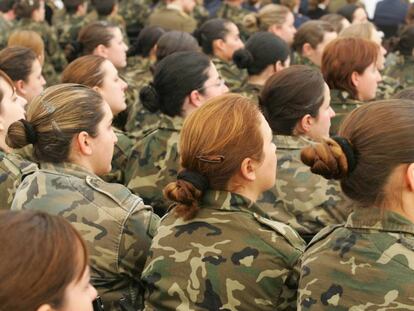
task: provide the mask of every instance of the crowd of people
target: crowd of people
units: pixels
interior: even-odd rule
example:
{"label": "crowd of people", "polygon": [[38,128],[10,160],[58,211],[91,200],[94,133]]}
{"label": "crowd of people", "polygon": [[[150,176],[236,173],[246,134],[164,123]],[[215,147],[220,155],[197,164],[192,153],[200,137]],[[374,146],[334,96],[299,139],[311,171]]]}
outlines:
{"label": "crowd of people", "polygon": [[414,273],[414,117],[414,5],[405,0],[360,1],[347,0],[1,0],[0,5],[0,246],[0,310],[30,311],[255,310],[414,310],[414,296],[410,290]]}

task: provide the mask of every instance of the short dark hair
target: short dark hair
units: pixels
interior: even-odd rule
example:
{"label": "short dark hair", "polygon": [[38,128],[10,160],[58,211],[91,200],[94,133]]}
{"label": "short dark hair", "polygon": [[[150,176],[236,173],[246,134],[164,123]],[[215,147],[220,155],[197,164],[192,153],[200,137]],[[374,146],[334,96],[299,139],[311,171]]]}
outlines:
{"label": "short dark hair", "polygon": [[202,49],[203,52],[208,55],[213,55],[213,41],[220,39],[224,39],[227,34],[230,33],[227,26],[232,22],[228,20],[220,18],[215,18],[210,20],[209,20],[202,24],[198,29],[194,31],[193,35],[197,40]]}
{"label": "short dark hair", "polygon": [[147,26],[141,30],[138,36],[133,45],[129,48],[128,52],[128,56],[132,56],[137,55],[144,57],[148,57],[151,51],[157,43],[158,41],[166,32],[164,29],[158,26]]}
{"label": "short dark hair", "polygon": [[115,6],[118,2],[117,0],[93,0],[92,3],[96,10],[99,16],[106,16],[110,15],[113,11]]}

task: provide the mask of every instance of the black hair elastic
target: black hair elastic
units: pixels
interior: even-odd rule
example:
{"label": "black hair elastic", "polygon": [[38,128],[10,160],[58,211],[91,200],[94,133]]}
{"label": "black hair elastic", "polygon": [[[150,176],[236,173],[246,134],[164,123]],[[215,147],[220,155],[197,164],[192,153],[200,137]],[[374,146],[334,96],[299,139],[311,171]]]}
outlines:
{"label": "black hair elastic", "polygon": [[197,172],[193,171],[183,170],[178,174],[177,179],[178,180],[182,180],[186,181],[190,183],[196,188],[202,192],[204,192],[208,189],[209,185],[208,180],[204,176]]}
{"label": "black hair elastic", "polygon": [[348,174],[352,172],[355,169],[357,162],[356,154],[354,149],[349,140],[343,137],[337,136],[331,137],[331,138],[338,143],[345,154],[346,156],[348,167]]}
{"label": "black hair elastic", "polygon": [[38,136],[34,128],[30,122],[24,119],[20,119],[20,120],[24,126],[25,130],[26,137],[27,141],[31,144],[35,144],[37,141]]}

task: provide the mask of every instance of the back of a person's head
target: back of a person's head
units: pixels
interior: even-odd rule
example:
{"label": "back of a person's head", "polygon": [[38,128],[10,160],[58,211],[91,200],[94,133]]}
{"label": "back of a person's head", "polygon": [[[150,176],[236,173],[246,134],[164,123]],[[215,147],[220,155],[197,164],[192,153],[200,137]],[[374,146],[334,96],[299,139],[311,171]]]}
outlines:
{"label": "back of a person's head", "polygon": [[86,0],[63,0],[63,2],[65,9],[66,13],[75,14],[78,8],[78,7],[86,2]]}
{"label": "back of a person's head", "polygon": [[[347,20],[341,15],[334,13],[329,13],[331,14],[326,14],[322,16],[319,20],[328,22],[329,23],[333,26],[338,35],[344,28],[346,22],[349,26],[349,21]],[[344,22],[345,19],[345,24]]]}
{"label": "back of a person's head", "polygon": [[16,15],[17,18],[31,18],[32,16],[33,11],[34,11],[40,8],[42,0],[16,0],[14,6],[14,11]]}
{"label": "back of a person's head", "polygon": [[0,2],[0,12],[5,13],[6,13],[13,9],[13,8],[15,4],[15,0],[3,0],[1,1]]}
{"label": "back of a person's head", "polygon": [[82,131],[86,132],[92,137],[96,137],[98,133],[98,123],[103,119],[104,115],[103,100],[100,94],[90,88],[83,85],[75,84],[61,84],[47,88],[40,96],[35,97],[28,106],[26,114],[26,121],[20,120],[15,122],[10,125],[6,139],[6,143],[12,148],[21,148],[29,144],[33,144],[34,155],[37,160],[43,162],[61,163],[67,161],[70,153],[72,140],[75,135]]}
{"label": "back of a person's head", "polygon": [[339,37],[343,38],[347,38],[352,37],[361,38],[369,40],[372,40],[374,32],[376,32],[377,31],[375,25],[370,22],[364,22],[362,23],[352,24],[340,32]]}
{"label": "back of a person's head", "polygon": [[263,138],[260,130],[261,116],[259,108],[247,98],[234,94],[226,94],[211,99],[188,117],[184,123],[180,138],[181,171],[176,182],[171,183],[164,188],[164,195],[167,199],[177,203],[173,211],[178,218],[191,219],[196,215],[199,208],[198,204],[203,194],[208,189],[233,191],[229,187],[229,181],[239,170],[244,159],[249,158],[258,161],[263,160]]}
{"label": "back of a person's head", "polygon": [[29,76],[32,71],[33,63],[38,59],[36,54],[29,48],[24,47],[20,46],[16,46],[12,47],[8,47],[0,51],[0,69],[2,70],[15,82],[20,80],[27,81]]}
{"label": "back of a person's head", "polygon": [[352,23],[354,17],[353,15],[354,13],[357,9],[362,7],[361,5],[353,3],[349,3],[340,8],[336,13],[344,17],[351,23]]}
{"label": "back of a person's head", "polygon": [[414,130],[414,102],[409,100],[386,100],[365,104],[354,110],[345,118],[340,128],[338,136],[319,144],[313,145],[304,149],[301,155],[302,161],[310,167],[312,172],[323,176],[328,179],[339,179],[343,192],[358,205],[365,207],[385,207],[389,204],[401,204],[402,188],[398,182],[390,186],[390,179],[395,169],[401,165],[414,162],[414,141],[411,136]]}
{"label": "back of a person's head", "polygon": [[194,31],[193,35],[197,40],[204,53],[208,55],[213,55],[213,41],[220,39],[224,39],[229,32],[228,25],[232,22],[225,19],[219,18],[215,18],[207,21],[202,24],[199,28]]}
{"label": "back of a person's head", "polygon": [[179,31],[169,31],[161,36],[157,42],[156,57],[158,62],[167,56],[172,54],[176,52],[193,51],[199,51],[200,49],[196,39],[190,34],[185,32]]}
{"label": "back of a person's head", "polygon": [[246,68],[249,75],[257,75],[263,72],[269,65],[274,65],[279,61],[283,65],[290,55],[290,50],[286,43],[282,39],[270,32],[259,32],[252,35],[245,44],[245,48],[237,50],[233,55],[233,62],[240,68]]}
{"label": "back of a person's head", "polygon": [[128,51],[128,56],[132,56],[137,55],[144,57],[149,57],[151,51],[157,43],[161,36],[165,34],[166,32],[164,29],[158,26],[147,26],[140,31],[138,36],[134,43]]}
{"label": "back of a person's head", "polygon": [[331,42],[325,47],[322,58],[321,70],[325,80],[330,88],[347,91],[355,100],[357,97],[357,92],[356,87],[352,81],[352,74],[356,72],[361,75],[371,64],[376,63],[379,53],[379,46],[375,43],[366,39],[350,37],[348,38],[339,38]]}
{"label": "back of a person's head", "polygon": [[104,73],[102,67],[103,63],[108,60],[100,56],[92,55],[87,55],[78,58],[69,64],[67,66],[62,73],[61,78],[61,83],[72,83],[85,85],[91,87],[98,86],[98,87],[102,86],[104,78]]}
{"label": "back of a person's head", "polygon": [[163,113],[172,117],[181,115],[184,102],[187,96],[194,90],[201,89],[208,78],[208,70],[211,64],[210,59],[204,54],[200,52],[193,52],[180,52],[174,53],[166,57],[155,66],[153,82],[149,85],[142,88],[140,92],[140,100],[145,107],[152,112],[159,110]]}
{"label": "back of a person's head", "polygon": [[322,43],[324,39],[324,35],[327,33],[336,32],[333,26],[327,22],[316,20],[312,20],[304,23],[299,27],[294,37],[294,42],[293,40],[292,48],[297,52],[301,54],[302,53],[303,45],[307,42],[314,49],[316,49],[318,44]]}
{"label": "back of a person's head", "polygon": [[24,311],[37,310],[43,305],[48,305],[56,310],[61,309],[65,303],[66,289],[73,282],[79,282],[87,268],[88,262],[88,256],[84,241],[76,230],[62,217],[50,215],[46,213],[33,211],[0,211],[0,244],[3,249],[0,255],[0,305],[2,310]]}
{"label": "back of a person's head", "polygon": [[16,30],[9,35],[8,42],[8,47],[19,46],[28,48],[34,51],[37,56],[40,60],[44,59],[44,52],[45,50],[44,43],[41,36],[37,32],[29,30]]}
{"label": "back of a person's head", "polygon": [[101,16],[107,16],[111,14],[114,10],[114,9],[118,2],[117,0],[96,0],[94,1],[93,2],[93,6],[100,17]]}
{"label": "back of a person's head", "polygon": [[280,26],[284,24],[286,20],[287,16],[290,12],[288,8],[282,5],[276,4],[267,4],[260,9],[257,13],[252,13],[245,16],[243,20],[243,24],[247,31],[251,32],[255,32],[259,30],[268,31],[269,27],[273,25]]}
{"label": "back of a person's head", "polygon": [[392,96],[392,99],[398,99],[413,100],[414,102],[414,87],[409,87],[400,91]]}
{"label": "back of a person's head", "polygon": [[278,72],[268,79],[259,97],[259,103],[272,130],[275,134],[286,135],[292,135],[297,124],[302,117],[308,114],[315,118],[318,116],[318,111],[324,100],[324,92],[325,84],[322,75],[318,69],[303,65],[295,65]]}
{"label": "back of a person's head", "polygon": [[398,51],[403,55],[410,56],[413,54],[414,44],[414,25],[409,25],[405,27],[404,27],[395,46],[394,50]]}

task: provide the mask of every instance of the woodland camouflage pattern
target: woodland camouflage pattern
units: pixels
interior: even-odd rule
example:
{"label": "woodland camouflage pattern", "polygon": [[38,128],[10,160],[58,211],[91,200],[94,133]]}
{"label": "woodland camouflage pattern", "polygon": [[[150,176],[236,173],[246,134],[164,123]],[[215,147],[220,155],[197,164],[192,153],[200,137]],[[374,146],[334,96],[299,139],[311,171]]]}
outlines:
{"label": "woodland camouflage pattern", "polygon": [[142,303],[142,292],[139,279],[146,259],[151,240],[158,226],[159,218],[152,213],[151,207],[144,205],[141,198],[132,194],[127,188],[121,185],[107,183],[98,177],[89,173],[79,166],[67,163],[63,164],[46,164],[41,165],[40,170],[25,178],[18,190],[12,206],[12,210],[27,209],[34,209],[65,217],[81,234],[86,241],[91,262],[91,279],[105,303],[105,310],[118,310],[115,303],[123,296],[127,297],[137,309]]}
{"label": "woodland camouflage pattern", "polygon": [[23,179],[24,176],[29,174],[37,170],[37,165],[24,159],[18,155],[11,153],[7,154],[0,150],[0,210],[9,209],[11,208],[12,202],[17,189]]}
{"label": "woodland camouflage pattern", "polygon": [[7,46],[8,38],[13,26],[13,23],[8,21],[5,19],[0,15],[0,49],[2,49],[6,47]]}
{"label": "woodland camouflage pattern", "polygon": [[235,91],[240,88],[244,80],[247,79],[247,74],[246,70],[238,68],[235,64],[228,62],[222,60],[214,56],[211,60],[214,64],[219,74],[224,80],[226,84],[230,91]]}
{"label": "woodland camouflage pattern", "polygon": [[243,20],[245,16],[251,13],[252,12],[242,7],[238,7],[233,5],[228,4],[223,1],[216,13],[216,17],[225,19],[229,20],[235,24],[236,24],[240,32],[240,34],[243,39],[247,39],[248,37],[248,33],[245,29],[243,24]]}
{"label": "woodland camouflage pattern", "polygon": [[394,63],[386,67],[385,72],[386,75],[395,79],[405,88],[412,87],[414,86],[414,56],[407,56],[396,54],[396,59]]}
{"label": "woodland camouflage pattern", "polygon": [[178,116],[173,118],[162,113],[161,119],[156,129],[134,145],[131,151],[126,168],[126,177],[127,187],[141,196],[146,204],[151,204],[158,213],[164,214],[168,207],[168,203],[164,200],[162,192],[163,188],[169,183],[176,180],[179,169],[180,158],[179,153],[179,138],[184,119]]}
{"label": "woodland camouflage pattern", "polygon": [[275,186],[264,193],[257,203],[271,218],[289,225],[293,228],[308,242],[317,233],[327,225],[344,223],[351,211],[345,206],[342,192],[337,181],[333,180],[328,180],[311,172],[309,167],[302,163],[300,159],[300,155],[301,149],[313,143],[302,137],[287,136],[281,135],[274,135],[273,141],[277,147],[277,177]]}
{"label": "woodland camouflage pattern", "polygon": [[376,95],[376,100],[386,99],[390,99],[396,93],[397,93],[403,89],[403,85],[396,79],[390,76],[383,74],[381,74],[382,79],[378,84]]}
{"label": "woodland camouflage pattern", "polygon": [[208,191],[203,197],[200,210],[194,219],[185,221],[169,213],[164,217],[151,245],[150,254],[144,270],[142,279],[146,288],[145,298],[146,310],[231,310],[235,311],[250,310],[296,310],[296,290],[298,279],[297,262],[303,251],[304,243],[294,230],[284,224],[268,219],[258,206],[242,196],[233,193],[217,191]]}
{"label": "woodland camouflage pattern", "polygon": [[414,268],[414,224],[402,216],[396,213],[371,207],[354,211],[345,225],[327,228],[318,234],[308,247],[302,259],[301,274],[298,296],[298,310],[344,310],[357,311],[380,310],[414,310],[414,294],[413,290]]}
{"label": "woodland camouflage pattern", "polygon": [[263,88],[263,86],[250,83],[245,79],[242,84],[240,88],[234,91],[234,93],[237,93],[250,99],[257,104],[259,103],[259,96]]}

